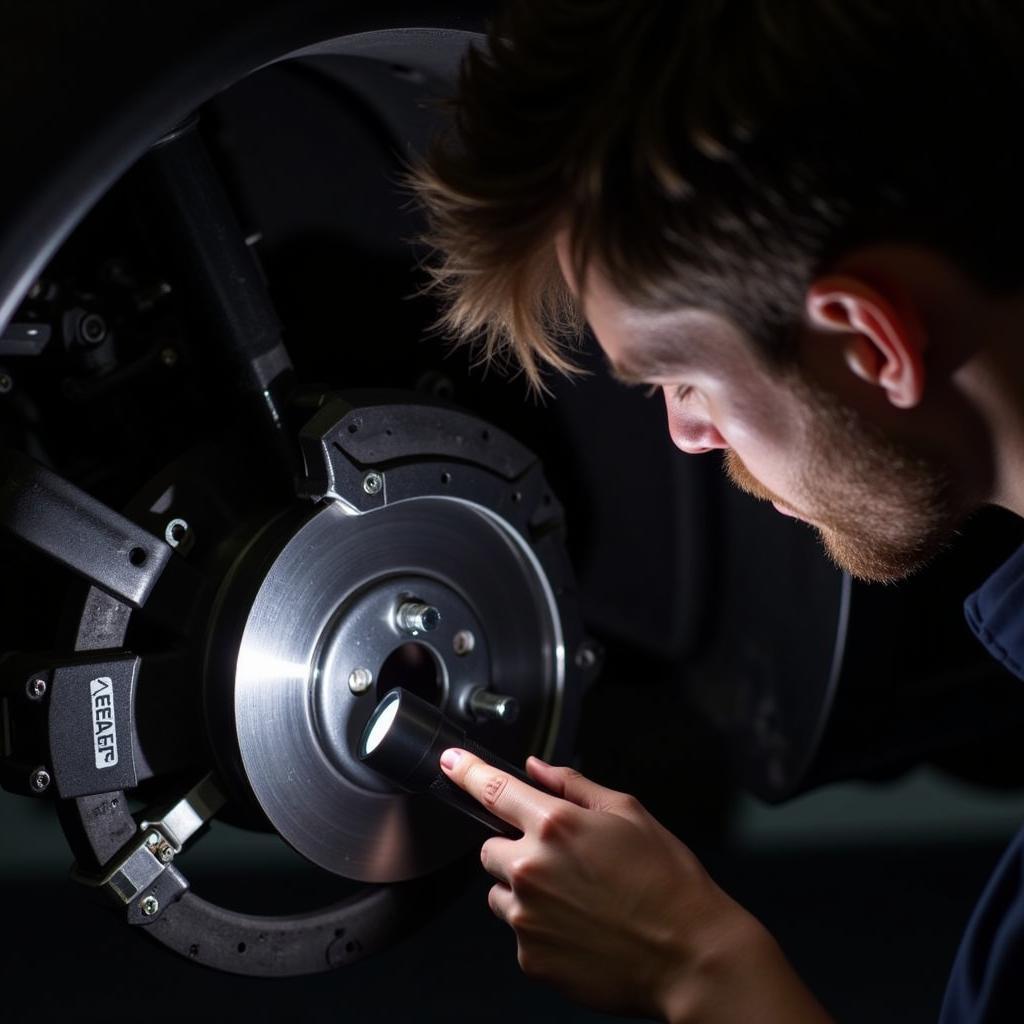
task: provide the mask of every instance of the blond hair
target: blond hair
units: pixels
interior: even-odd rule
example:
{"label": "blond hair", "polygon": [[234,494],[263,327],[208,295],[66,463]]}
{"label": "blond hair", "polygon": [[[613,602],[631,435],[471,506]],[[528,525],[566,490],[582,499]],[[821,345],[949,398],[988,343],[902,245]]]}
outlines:
{"label": "blond hair", "polygon": [[996,0],[816,0],[512,0],[490,28],[486,46],[472,49],[463,66],[450,129],[412,174],[411,183],[426,212],[432,286],[443,302],[443,324],[456,338],[480,345],[484,360],[518,363],[534,386],[541,387],[543,367],[569,373],[583,318],[558,269],[553,240],[561,229],[568,233],[577,283],[595,260],[622,296],[651,308],[693,305],[727,315],[771,358],[787,360],[808,285],[824,265],[851,246],[885,237],[936,245],[992,287],[1018,287],[1024,268],[1018,244],[1024,213],[1016,198],[1023,161],[1020,142],[1002,126],[1015,122],[1022,97],[1022,13]]}

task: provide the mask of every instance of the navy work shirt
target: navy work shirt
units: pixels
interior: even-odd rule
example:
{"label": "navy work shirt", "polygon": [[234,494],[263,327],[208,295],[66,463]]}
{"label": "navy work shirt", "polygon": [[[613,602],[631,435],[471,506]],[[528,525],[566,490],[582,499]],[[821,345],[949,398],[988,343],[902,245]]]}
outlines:
{"label": "navy work shirt", "polygon": [[[1024,829],[1014,839],[990,879],[970,919],[952,969],[940,1017],[940,1024],[1024,1024]],[[969,625],[991,654],[1024,681],[1024,550],[1023,546],[964,603]]]}

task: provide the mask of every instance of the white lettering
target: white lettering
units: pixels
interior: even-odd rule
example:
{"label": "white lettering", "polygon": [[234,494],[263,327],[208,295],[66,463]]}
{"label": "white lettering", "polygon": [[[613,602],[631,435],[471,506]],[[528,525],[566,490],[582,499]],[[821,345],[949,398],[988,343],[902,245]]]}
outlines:
{"label": "white lettering", "polygon": [[111,767],[118,763],[117,739],[112,687],[112,679],[108,677],[101,677],[91,681],[90,685],[95,762],[96,769]]}

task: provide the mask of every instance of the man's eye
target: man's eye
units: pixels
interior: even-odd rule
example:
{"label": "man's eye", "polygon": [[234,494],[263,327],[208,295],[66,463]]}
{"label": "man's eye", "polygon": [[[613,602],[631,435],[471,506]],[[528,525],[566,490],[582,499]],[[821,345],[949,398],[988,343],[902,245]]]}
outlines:
{"label": "man's eye", "polygon": [[683,402],[688,396],[692,390],[689,385],[681,385],[676,387],[674,397],[677,402]]}

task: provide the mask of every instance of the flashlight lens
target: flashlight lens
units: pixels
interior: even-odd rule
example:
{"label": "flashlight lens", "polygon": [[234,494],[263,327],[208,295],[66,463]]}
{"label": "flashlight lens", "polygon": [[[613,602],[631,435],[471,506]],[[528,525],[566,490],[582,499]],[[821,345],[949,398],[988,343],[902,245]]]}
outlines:
{"label": "flashlight lens", "polygon": [[399,694],[395,693],[378,708],[374,716],[369,722],[367,730],[364,734],[363,747],[363,756],[368,755],[374,751],[387,734],[397,713],[399,705]]}

